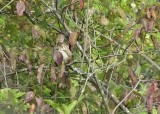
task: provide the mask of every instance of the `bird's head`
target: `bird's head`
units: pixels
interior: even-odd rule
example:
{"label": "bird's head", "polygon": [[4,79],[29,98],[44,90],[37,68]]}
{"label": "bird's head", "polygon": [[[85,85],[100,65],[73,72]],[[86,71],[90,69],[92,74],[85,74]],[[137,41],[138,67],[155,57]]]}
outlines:
{"label": "bird's head", "polygon": [[62,34],[58,34],[56,38],[56,44],[64,42],[65,36]]}

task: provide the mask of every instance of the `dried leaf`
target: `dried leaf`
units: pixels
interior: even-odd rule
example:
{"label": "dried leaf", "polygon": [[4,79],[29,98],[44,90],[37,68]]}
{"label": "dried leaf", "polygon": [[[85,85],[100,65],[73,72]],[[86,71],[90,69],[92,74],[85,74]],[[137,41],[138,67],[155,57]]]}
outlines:
{"label": "dried leaf", "polygon": [[35,104],[32,104],[29,111],[31,113],[29,114],[33,114],[35,111]]}
{"label": "dried leaf", "polygon": [[52,108],[47,104],[43,104],[41,107],[41,114],[45,114],[45,112],[51,114],[53,114],[53,108]]}
{"label": "dried leaf", "polygon": [[141,19],[141,22],[143,26],[145,31],[148,31],[148,25],[149,21],[146,19]]}
{"label": "dried leaf", "polygon": [[153,95],[156,90],[158,90],[158,86],[157,88],[158,83],[156,82],[152,82],[152,83],[148,90],[147,95],[148,95],[147,98],[147,108],[149,112],[152,112],[153,100]]}
{"label": "dried leaf", "polygon": [[80,9],[83,10],[84,8],[84,0],[80,0]]}
{"label": "dried leaf", "polygon": [[25,101],[24,102],[26,103],[32,101],[35,96],[35,93],[32,91],[30,91],[26,93],[25,97]]}
{"label": "dried leaf", "polygon": [[158,6],[154,6],[150,8],[150,11],[153,18],[156,19],[158,15],[158,11],[157,13],[158,9]]}
{"label": "dried leaf", "polygon": [[148,96],[147,101],[147,108],[149,112],[152,112],[153,103],[153,99],[152,95],[150,96]]}
{"label": "dried leaf", "polygon": [[59,76],[61,79],[64,74],[65,70],[65,65],[63,61],[61,66],[60,67],[60,71]]}
{"label": "dried leaf", "polygon": [[148,95],[152,95],[157,89],[158,91],[158,86],[157,88],[158,83],[156,82],[152,82],[152,83],[148,90]]}
{"label": "dried leaf", "polygon": [[148,8],[146,14],[148,19],[153,19],[151,18],[156,19],[157,17],[157,11],[158,7],[157,6],[153,6],[153,7]]}
{"label": "dried leaf", "polygon": [[136,75],[135,74],[129,66],[128,68],[128,72],[132,81],[133,84],[135,85],[137,82],[138,81]]}
{"label": "dried leaf", "polygon": [[44,64],[40,64],[42,65],[39,65],[37,73],[37,77],[39,84],[42,84],[43,82],[42,72],[43,70]]}
{"label": "dried leaf", "polygon": [[148,23],[148,31],[153,31],[154,27],[154,21],[152,20],[151,19]]}
{"label": "dried leaf", "polygon": [[16,69],[17,57],[15,53],[15,50],[11,49],[9,53],[10,62],[11,70],[12,71],[14,71]]}
{"label": "dried leaf", "polygon": [[76,0],[72,0],[71,2],[72,6],[71,4],[71,10],[75,10],[75,4]]}
{"label": "dried leaf", "polygon": [[87,105],[86,107],[85,103],[83,103],[82,108],[82,110],[83,114],[87,114]]}
{"label": "dried leaf", "polygon": [[56,80],[56,71],[54,66],[51,66],[51,82],[55,82]]}
{"label": "dried leaf", "polygon": [[31,71],[32,67],[32,66],[27,58],[25,54],[20,54],[19,56],[19,60],[20,60],[25,63],[26,66],[29,71]]}
{"label": "dried leaf", "polygon": [[36,98],[36,102],[38,106],[39,107],[43,105],[43,100],[40,96],[39,98]]}
{"label": "dried leaf", "polygon": [[160,114],[160,106],[159,104],[157,110],[158,114]]}
{"label": "dried leaf", "polygon": [[22,61],[24,61],[26,59],[26,55],[24,54],[20,54],[19,56],[19,60]]}
{"label": "dried leaf", "polygon": [[77,29],[77,31],[70,33],[69,41],[70,47],[71,52],[72,51],[74,47],[74,46],[76,43],[79,35],[79,31]]}
{"label": "dried leaf", "polygon": [[22,16],[24,11],[25,11],[25,3],[21,0],[19,0],[17,3],[16,7],[18,16]]}
{"label": "dried leaf", "polygon": [[160,102],[160,89],[157,90],[152,94],[153,98],[153,102],[155,103]]}
{"label": "dried leaf", "polygon": [[137,40],[139,35],[141,31],[141,28],[139,28],[135,30],[134,35],[134,40],[137,44]]}
{"label": "dried leaf", "polygon": [[156,10],[154,9],[152,9],[151,13],[153,18],[156,19],[157,17]]}
{"label": "dried leaf", "polygon": [[146,12],[147,18],[150,19],[151,19],[151,13],[149,7]]}
{"label": "dried leaf", "polygon": [[25,59],[24,62],[27,67],[30,72],[32,68],[32,67],[28,59]]}

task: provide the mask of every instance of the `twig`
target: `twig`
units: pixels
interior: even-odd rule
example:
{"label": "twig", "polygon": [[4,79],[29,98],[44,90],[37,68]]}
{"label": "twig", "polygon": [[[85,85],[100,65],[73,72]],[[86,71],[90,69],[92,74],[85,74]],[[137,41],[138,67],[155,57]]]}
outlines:
{"label": "twig", "polygon": [[6,70],[6,66],[5,62],[6,64],[6,59],[4,57],[3,62],[3,71],[1,67],[0,68],[4,77],[3,78],[2,80],[1,78],[2,81],[5,80],[5,84],[8,89],[7,79]]}
{"label": "twig", "polygon": [[[71,65],[70,67],[71,69],[76,72],[80,75],[81,75],[85,78],[87,78],[87,76],[85,72],[84,74],[81,70],[80,72],[80,69],[74,67],[74,69]],[[120,102],[110,91],[108,91],[109,97],[111,97],[112,100],[117,104]],[[131,114],[131,112],[126,108],[128,107],[126,107],[122,104],[120,104],[120,108],[127,114]],[[90,79],[89,77],[89,81],[94,85],[97,87],[97,83],[94,78],[95,77],[91,77]],[[104,85],[103,88],[102,88],[105,93],[107,93],[106,87]],[[101,81],[99,80],[97,81],[101,83]]]}
{"label": "twig", "polygon": [[[140,55],[143,57],[150,63],[159,71],[160,71],[160,66],[150,59],[147,55],[143,54]],[[109,38],[106,36],[102,34],[101,35],[101,36],[112,42],[113,40],[110,38]],[[123,45],[121,45],[115,41],[112,43],[115,44],[119,46],[121,48],[126,49],[121,46]],[[97,31],[98,33],[100,32],[98,31]],[[128,51],[127,49],[126,51]]]}
{"label": "twig", "polygon": [[1,7],[0,12],[13,2],[15,0],[12,0],[2,8]]}
{"label": "twig", "polygon": [[143,57],[149,62],[158,70],[160,71],[160,66],[158,65],[153,61],[146,55],[145,54],[141,54],[142,58]]}
{"label": "twig", "polygon": [[87,85],[88,79],[89,81],[89,77],[90,79],[92,75],[93,76],[94,73],[92,73],[88,75],[85,81],[84,87],[82,89],[80,96],[82,96],[84,92]]}
{"label": "twig", "polygon": [[127,98],[137,87],[141,81],[142,80],[139,80],[131,91],[122,99],[114,109],[112,112],[112,114],[115,114],[116,109],[124,102]]}
{"label": "twig", "polygon": [[[18,74],[19,73],[23,72],[28,71],[28,68],[24,68],[22,69],[21,69],[17,71],[9,73],[4,74],[6,75],[6,77],[16,74],[17,76]],[[37,70],[38,68],[38,66],[34,66],[36,67],[32,67],[31,70]],[[46,66],[42,69],[46,69],[46,70],[50,68],[47,66]],[[6,79],[4,78],[0,80],[0,83],[4,80]],[[2,70],[2,69],[1,68],[1,70]]]}
{"label": "twig", "polygon": [[[98,79],[96,75],[94,73],[94,78],[97,84],[99,90],[102,96],[104,103],[105,107],[106,107],[109,114],[110,114],[110,110],[108,106],[107,100],[105,96],[105,94],[102,88],[101,84]],[[86,54],[83,50],[80,44],[78,43],[80,42],[77,42],[77,46],[80,51],[84,56],[85,59],[87,63],[90,67],[90,68],[93,73],[94,70],[91,64],[90,63],[90,62]]]}
{"label": "twig", "polygon": [[52,9],[52,7],[47,4],[44,0],[41,0],[49,9],[54,10],[56,9]]}

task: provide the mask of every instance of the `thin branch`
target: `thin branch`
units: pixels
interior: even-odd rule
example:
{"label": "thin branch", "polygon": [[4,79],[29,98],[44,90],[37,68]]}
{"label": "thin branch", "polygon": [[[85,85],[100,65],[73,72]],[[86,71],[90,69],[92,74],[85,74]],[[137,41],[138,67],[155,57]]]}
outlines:
{"label": "thin branch", "polygon": [[[94,77],[94,78],[96,82],[98,87],[103,99],[105,106],[106,107],[109,114],[110,114],[110,110],[108,106],[107,100],[105,96],[105,94],[102,88],[101,84],[98,79],[96,75],[94,74],[93,73]],[[90,63],[90,62],[86,54],[83,50],[80,44],[78,43],[80,42],[77,42],[77,46],[80,51],[84,56],[85,60],[86,60],[88,65],[89,65],[92,72],[94,71],[94,70],[91,64]]]}
{"label": "thin branch", "polygon": [[[108,93],[109,97],[116,103],[114,104],[119,104],[120,101],[109,91],[108,92],[104,86],[103,88],[105,93]],[[120,104],[119,107],[127,114],[131,114],[131,113],[127,107],[122,104]]]}
{"label": "thin branch", "polygon": [[150,59],[147,55],[143,54],[140,55],[143,57],[149,62],[158,70],[160,71],[160,66]]}
{"label": "thin branch", "polygon": [[0,12],[13,2],[15,0],[12,0],[2,8],[1,7]]}
{"label": "thin branch", "polygon": [[[150,59],[147,55],[143,54],[140,55],[143,57],[150,63],[159,71],[160,71],[160,66]],[[117,42],[115,41],[112,43],[118,45],[118,47],[122,48],[124,49],[126,48],[123,48],[123,46]],[[102,34],[100,35],[105,38],[111,42],[113,41],[111,38],[109,38],[106,36]],[[99,31],[95,31],[98,32],[99,34]],[[127,49],[126,51],[128,51]]]}
{"label": "thin branch", "polygon": [[[87,78],[87,77],[86,73],[85,73],[81,71],[80,70],[80,69],[70,66],[71,69],[76,72],[80,75],[81,75],[85,78]],[[120,102],[109,90],[108,92],[109,96],[118,106],[119,101]],[[127,114],[133,114],[128,110],[127,106],[126,108],[123,104],[120,104],[120,108]],[[92,78],[89,78],[89,80],[94,86],[95,84],[95,87],[99,86],[97,84],[97,82],[94,77],[90,77]],[[102,88],[105,93],[107,93],[106,86],[102,86],[104,87]],[[97,81],[101,83],[101,81],[99,80]]]}
{"label": "thin branch", "polygon": [[142,80],[139,80],[131,91],[122,99],[114,109],[112,112],[112,114],[115,114],[115,112],[117,109],[127,98],[138,86],[141,81]]}
{"label": "thin branch", "polygon": [[[15,74],[18,75],[18,73],[24,72],[29,70],[27,69],[29,68],[24,68],[22,69],[21,69],[17,71],[5,74],[6,77],[8,77]],[[34,66],[36,67],[32,67],[31,70],[37,70],[38,68],[38,66]],[[5,80],[5,78],[1,78],[3,79],[0,79],[0,83]],[[50,68],[47,66],[46,66],[42,69],[46,69],[46,70]]]}

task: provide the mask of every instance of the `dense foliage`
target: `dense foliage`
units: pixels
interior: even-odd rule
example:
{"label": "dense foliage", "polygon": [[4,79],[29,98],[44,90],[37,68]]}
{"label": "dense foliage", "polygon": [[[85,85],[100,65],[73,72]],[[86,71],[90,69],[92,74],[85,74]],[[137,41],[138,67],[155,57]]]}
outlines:
{"label": "dense foliage", "polygon": [[160,72],[160,3],[155,0],[10,0],[0,0],[0,88],[0,114],[7,114],[11,113],[20,114],[26,113],[71,114],[130,114],[134,113],[141,114],[146,114],[151,113],[156,114],[160,112],[160,92],[159,88]]}

